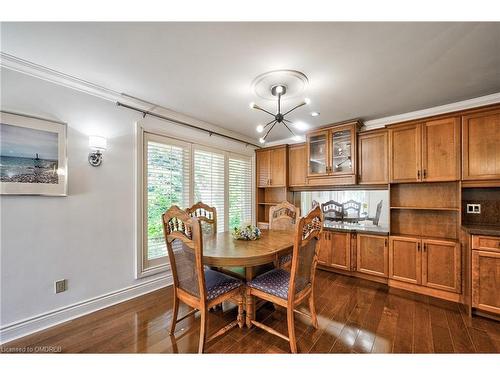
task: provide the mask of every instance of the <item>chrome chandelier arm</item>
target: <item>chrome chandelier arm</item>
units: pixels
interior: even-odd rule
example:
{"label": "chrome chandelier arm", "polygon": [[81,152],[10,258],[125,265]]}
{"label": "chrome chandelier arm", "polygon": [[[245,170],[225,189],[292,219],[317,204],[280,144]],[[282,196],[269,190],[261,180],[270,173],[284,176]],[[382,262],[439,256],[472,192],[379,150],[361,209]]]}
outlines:
{"label": "chrome chandelier arm", "polygon": [[291,133],[295,138],[296,135],[295,134],[285,122],[283,122],[283,124]]}
{"label": "chrome chandelier arm", "polygon": [[275,120],[273,120],[273,123],[269,130],[267,131],[263,138],[265,140],[270,132],[276,124],[278,122]]}
{"label": "chrome chandelier arm", "polygon": [[256,104],[254,104],[253,108],[264,112],[274,117],[276,115],[264,109]]}
{"label": "chrome chandelier arm", "polygon": [[276,121],[274,118],[273,120],[272,120],[265,125],[263,129],[267,128],[269,125]]}
{"label": "chrome chandelier arm", "polygon": [[308,103],[304,102],[294,107],[282,115],[285,116],[290,113],[296,109],[301,107],[307,104]]}

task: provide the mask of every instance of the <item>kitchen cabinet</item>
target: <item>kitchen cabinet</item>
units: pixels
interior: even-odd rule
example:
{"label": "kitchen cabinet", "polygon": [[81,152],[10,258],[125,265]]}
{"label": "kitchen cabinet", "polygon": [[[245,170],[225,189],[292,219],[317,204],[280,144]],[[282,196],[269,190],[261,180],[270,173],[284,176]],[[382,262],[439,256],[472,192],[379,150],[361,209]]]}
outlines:
{"label": "kitchen cabinet", "polygon": [[430,120],[426,122],[397,125],[389,128],[389,159],[390,183],[428,182],[445,181],[455,181],[460,179],[459,157],[460,153],[460,124],[458,116],[442,119]]}
{"label": "kitchen cabinet", "polygon": [[404,282],[452,292],[459,293],[461,289],[461,256],[460,245],[458,242],[452,241],[400,236],[390,236],[389,261],[389,278]]}
{"label": "kitchen cabinet", "polygon": [[423,239],[422,242],[422,285],[433,288],[455,292],[460,292],[461,288],[461,257],[460,244],[456,242],[439,240]]}
{"label": "kitchen cabinet", "polygon": [[356,161],[357,155],[357,132],[361,124],[357,122],[338,125],[308,133],[306,145],[307,151],[307,183],[310,185],[337,185],[356,184],[357,165]]}
{"label": "kitchen cabinet", "polygon": [[307,183],[307,159],[306,144],[300,144],[298,145],[293,145],[289,146],[288,154],[289,166],[289,182],[288,186],[292,187],[297,186],[305,186]]}
{"label": "kitchen cabinet", "polygon": [[462,118],[462,175],[463,180],[485,180],[500,179],[500,109],[483,111],[464,116]]}
{"label": "kitchen cabinet", "polygon": [[324,230],[321,237],[318,258],[318,264],[330,267],[346,270],[351,270],[351,234],[346,232],[336,232],[328,230]]}
{"label": "kitchen cabinet", "polygon": [[388,134],[387,130],[377,131],[364,132],[358,134],[358,184],[388,184]]}
{"label": "kitchen cabinet", "polygon": [[500,314],[500,237],[472,235],[472,257],[471,261],[472,271],[472,307],[478,309],[491,313]]}
{"label": "kitchen cabinet", "polygon": [[287,146],[281,146],[276,148],[259,150],[256,151],[256,158],[257,180],[258,186],[259,188],[268,187],[286,187],[287,183],[287,156],[288,150]]}
{"label": "kitchen cabinet", "polygon": [[418,238],[391,236],[390,238],[389,259],[389,277],[392,279],[414,284],[421,284],[421,259],[420,250],[421,244]]}
{"label": "kitchen cabinet", "polygon": [[388,241],[387,236],[374,235],[368,234],[363,234],[357,233],[356,260],[356,270],[361,273],[384,277],[388,277]]}

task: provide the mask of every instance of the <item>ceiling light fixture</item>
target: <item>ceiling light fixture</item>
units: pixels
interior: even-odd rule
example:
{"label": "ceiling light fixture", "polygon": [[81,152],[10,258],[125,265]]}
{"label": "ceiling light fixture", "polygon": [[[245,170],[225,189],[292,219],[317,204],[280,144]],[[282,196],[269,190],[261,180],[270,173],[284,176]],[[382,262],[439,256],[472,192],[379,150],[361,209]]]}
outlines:
{"label": "ceiling light fixture", "polygon": [[313,111],[312,113],[311,111],[311,116],[313,117],[317,117],[321,114],[319,112]]}
{"label": "ceiling light fixture", "polygon": [[273,128],[277,123],[281,123],[292,133],[293,137],[297,137],[294,133],[289,126],[293,124],[291,120],[285,119],[285,115],[286,116],[296,109],[301,107],[310,103],[310,99],[306,98],[305,97],[304,101],[287,111],[283,113],[281,111],[281,98],[286,94],[287,88],[284,84],[278,84],[272,86],[270,91],[273,96],[278,97],[277,106],[277,112],[278,113],[274,114],[262,108],[253,102],[248,106],[252,109],[256,109],[266,113],[273,116],[273,120],[269,121],[265,126],[258,125],[256,129],[259,133],[263,132],[266,128],[270,127],[267,131],[264,136],[259,139],[259,143],[265,143],[266,138]]}

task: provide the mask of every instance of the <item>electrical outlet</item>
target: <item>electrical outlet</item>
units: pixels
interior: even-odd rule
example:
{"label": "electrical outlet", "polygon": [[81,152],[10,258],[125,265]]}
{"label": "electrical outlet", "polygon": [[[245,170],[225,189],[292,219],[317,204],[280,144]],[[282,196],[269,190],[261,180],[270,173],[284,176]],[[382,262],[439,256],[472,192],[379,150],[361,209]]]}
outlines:
{"label": "electrical outlet", "polygon": [[480,214],[481,210],[481,205],[479,204],[467,204],[466,209],[468,214]]}
{"label": "electrical outlet", "polygon": [[55,294],[63,292],[67,290],[67,279],[65,279],[61,280],[55,281]]}

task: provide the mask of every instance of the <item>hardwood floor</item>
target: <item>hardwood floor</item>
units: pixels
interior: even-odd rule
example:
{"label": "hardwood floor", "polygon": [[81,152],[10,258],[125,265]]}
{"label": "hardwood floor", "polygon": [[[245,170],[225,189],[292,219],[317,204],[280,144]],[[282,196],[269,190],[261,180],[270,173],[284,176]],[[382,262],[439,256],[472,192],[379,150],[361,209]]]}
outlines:
{"label": "hardwood floor", "polygon": [[[296,329],[299,353],[472,353],[477,352],[500,353],[500,323],[481,317],[469,318],[463,308],[457,304],[394,289],[389,290],[384,285],[318,270],[315,295],[318,315],[319,329],[315,330],[306,318],[296,314]],[[168,287],[160,290],[59,325],[4,345],[1,350],[6,353],[12,348],[52,347],[63,352],[106,353],[195,353],[198,346],[199,314],[188,318],[178,324],[175,339],[167,334],[172,312],[172,290]],[[253,326],[252,329],[236,328],[207,345],[207,353],[289,353],[289,346],[287,342]],[[286,334],[286,310],[274,310],[272,305],[266,304],[257,312],[257,319]],[[236,309],[226,304],[223,311],[210,312],[209,332],[213,332],[235,317]],[[180,315],[188,311],[187,306],[181,306]]]}

